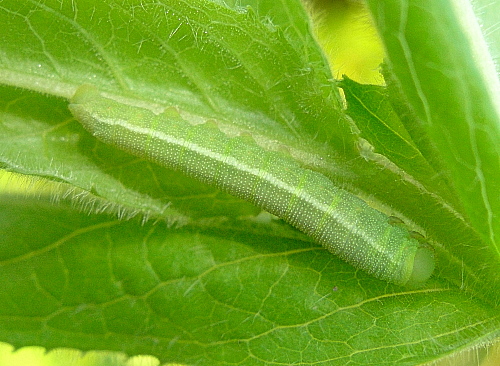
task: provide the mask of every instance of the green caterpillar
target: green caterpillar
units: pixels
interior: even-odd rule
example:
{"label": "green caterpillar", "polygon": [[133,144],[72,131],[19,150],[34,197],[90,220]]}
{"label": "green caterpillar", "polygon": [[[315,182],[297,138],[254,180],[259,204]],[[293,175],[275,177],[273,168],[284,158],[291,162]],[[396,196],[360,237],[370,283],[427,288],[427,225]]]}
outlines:
{"label": "green caterpillar", "polygon": [[426,281],[434,270],[434,256],[431,249],[414,238],[407,229],[399,225],[392,225],[390,217],[371,207],[364,201],[344,190],[337,187],[325,176],[312,170],[303,168],[287,155],[261,149],[252,138],[227,136],[214,125],[208,123],[195,125],[191,124],[175,113],[165,113],[157,115],[147,109],[132,106],[101,96],[93,86],[82,86],[76,92],[69,107],[76,119],[92,134],[100,140],[135,155],[169,168],[179,170],[188,175],[252,203],[277,216],[310,236],[328,250],[354,266],[380,279],[400,285],[419,285]]}

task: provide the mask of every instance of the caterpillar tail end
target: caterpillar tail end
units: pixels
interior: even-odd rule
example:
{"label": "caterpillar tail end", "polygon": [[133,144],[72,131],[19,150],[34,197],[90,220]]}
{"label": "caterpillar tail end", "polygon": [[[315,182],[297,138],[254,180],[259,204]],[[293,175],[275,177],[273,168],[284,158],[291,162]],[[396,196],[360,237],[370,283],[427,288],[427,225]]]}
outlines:
{"label": "caterpillar tail end", "polygon": [[412,287],[418,287],[425,283],[429,279],[433,272],[435,267],[435,263],[434,252],[429,248],[425,247],[421,247],[416,250],[413,265],[413,269],[410,277],[405,285]]}

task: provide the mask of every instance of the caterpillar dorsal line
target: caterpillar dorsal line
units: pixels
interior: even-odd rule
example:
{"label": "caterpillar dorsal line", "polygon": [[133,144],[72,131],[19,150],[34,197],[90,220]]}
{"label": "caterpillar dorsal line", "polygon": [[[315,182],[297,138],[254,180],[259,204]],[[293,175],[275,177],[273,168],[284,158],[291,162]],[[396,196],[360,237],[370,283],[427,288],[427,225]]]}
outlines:
{"label": "caterpillar dorsal line", "polygon": [[70,108],[76,119],[92,134],[100,140],[135,155],[169,168],[178,170],[201,181],[246,200],[279,217],[307,234],[330,251],[354,266],[380,279],[400,285],[417,285],[426,281],[434,270],[434,256],[430,246],[422,245],[403,225],[393,225],[394,219],[371,207],[360,198],[336,186],[325,176],[312,170],[300,167],[292,158],[283,153],[265,150],[256,144],[251,138],[229,137],[213,126],[201,124],[192,125],[176,113],[156,114],[147,109],[129,105],[104,97],[92,86],[84,85],[78,89],[71,101]]}

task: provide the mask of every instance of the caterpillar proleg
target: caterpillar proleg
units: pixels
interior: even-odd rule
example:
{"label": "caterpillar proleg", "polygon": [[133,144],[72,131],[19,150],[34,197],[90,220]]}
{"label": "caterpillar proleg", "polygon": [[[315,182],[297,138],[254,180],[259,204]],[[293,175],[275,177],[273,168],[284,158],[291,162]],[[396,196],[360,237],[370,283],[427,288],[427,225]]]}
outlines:
{"label": "caterpillar proleg", "polygon": [[427,281],[434,269],[434,256],[431,249],[414,238],[407,229],[399,225],[393,225],[390,217],[371,207],[365,201],[350,193],[337,187],[325,176],[312,170],[300,167],[292,158],[282,153],[262,149],[249,137],[229,137],[210,123],[193,125],[175,113],[155,114],[148,109],[132,106],[103,97],[93,86],[82,86],[76,92],[69,107],[76,119],[94,136],[104,142],[165,167],[178,170],[190,176],[250,202],[275,215],[307,234],[328,250],[354,266],[378,278],[399,285],[417,285]]}

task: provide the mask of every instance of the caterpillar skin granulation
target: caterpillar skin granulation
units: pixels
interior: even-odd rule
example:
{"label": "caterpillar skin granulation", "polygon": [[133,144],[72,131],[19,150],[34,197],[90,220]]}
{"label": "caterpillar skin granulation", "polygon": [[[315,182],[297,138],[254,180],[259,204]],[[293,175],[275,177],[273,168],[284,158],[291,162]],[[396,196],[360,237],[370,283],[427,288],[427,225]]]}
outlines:
{"label": "caterpillar skin granulation", "polygon": [[229,137],[212,124],[191,124],[176,113],[155,114],[148,109],[133,106],[103,97],[95,87],[84,85],[77,90],[69,107],[76,119],[94,136],[103,142],[165,167],[181,171],[185,174],[252,203],[277,216],[305,233],[331,252],[356,267],[378,278],[399,285],[415,286],[424,283],[432,274],[435,265],[433,252],[429,247],[415,239],[405,227],[394,224],[390,217],[371,207],[360,198],[336,186],[325,176],[312,170],[300,167],[291,157],[279,152],[262,150],[251,138]]}

